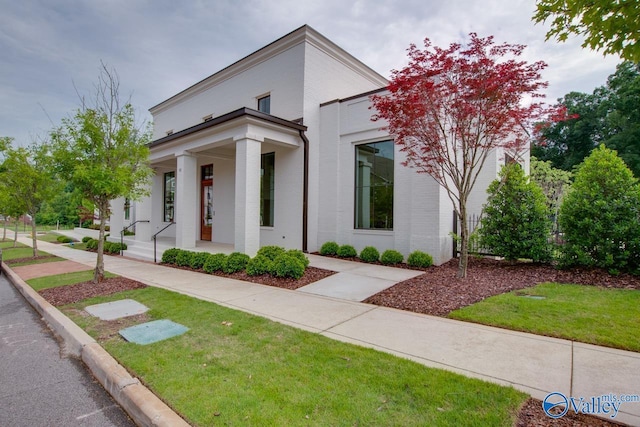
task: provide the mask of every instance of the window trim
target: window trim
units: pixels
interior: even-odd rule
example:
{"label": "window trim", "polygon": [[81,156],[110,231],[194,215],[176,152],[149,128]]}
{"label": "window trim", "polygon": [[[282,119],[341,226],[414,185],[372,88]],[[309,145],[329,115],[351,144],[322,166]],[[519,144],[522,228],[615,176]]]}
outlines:
{"label": "window trim", "polygon": [[[266,114],[270,114],[270,105],[271,97],[270,93],[268,93],[257,97],[257,105],[256,110]],[[268,99],[268,106],[267,111],[264,110],[260,108],[261,101],[267,99]]]}
{"label": "window trim", "polygon": [[[175,192],[176,182],[175,171],[172,171],[163,173],[163,222],[174,222],[175,218]],[[167,188],[169,179],[173,179],[172,186],[174,188]],[[169,196],[171,196],[169,201]]]}
{"label": "window trim", "polygon": [[[396,169],[395,160],[396,156],[394,139],[387,138],[383,139],[363,142],[354,143],[354,177],[353,186],[354,190],[353,221],[353,229],[357,232],[377,232],[392,233],[394,230],[393,220],[395,208],[395,175]],[[393,180],[391,184],[376,186],[381,188],[386,187],[391,187],[392,193],[391,220],[391,228],[386,228],[366,227],[358,226],[358,193],[364,186],[359,187],[358,184],[359,161],[358,154],[358,148],[363,146],[377,144],[387,142],[392,144],[393,162]],[[368,187],[371,188],[372,184]]]}
{"label": "window trim", "polygon": [[[271,152],[261,154],[260,197],[260,226],[272,228],[275,226],[275,171],[276,167],[275,156],[275,151]],[[263,187],[263,172],[265,169],[265,159],[272,156],[272,171],[269,184],[269,193],[271,202],[269,206],[269,218],[270,220],[267,224],[264,220],[264,205],[266,200],[263,196],[265,191]]]}

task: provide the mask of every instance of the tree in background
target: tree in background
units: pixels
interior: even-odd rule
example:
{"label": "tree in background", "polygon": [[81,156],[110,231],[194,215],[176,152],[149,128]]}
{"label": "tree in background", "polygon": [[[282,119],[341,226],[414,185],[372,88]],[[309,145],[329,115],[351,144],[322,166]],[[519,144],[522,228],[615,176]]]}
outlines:
{"label": "tree in background", "polygon": [[615,73],[609,77],[606,85],[595,89],[592,94],[572,92],[560,100],[574,118],[552,124],[542,130],[541,137],[532,148],[532,154],[542,161],[550,161],[554,167],[566,170],[571,170],[585,159],[595,147],[603,143],[609,147],[617,150],[620,156],[632,170],[636,176],[640,177],[640,104],[640,71],[637,66],[629,62],[619,64]]}
{"label": "tree in background", "polygon": [[81,106],[72,118],[63,119],[61,126],[52,132],[52,138],[55,144],[55,155],[61,174],[80,191],[82,195],[96,207],[100,223],[96,266],[94,274],[94,283],[104,280],[104,246],[105,224],[110,214],[110,200],[125,196],[133,201],[147,194],[153,172],[148,165],[149,150],[146,145],[150,140],[149,128],[143,130],[136,126],[135,114],[131,102],[121,103],[119,91],[119,81],[115,71],[111,71],[103,64],[96,88],[95,98],[89,106],[83,99]]}
{"label": "tree in background", "polygon": [[559,232],[558,222],[558,218],[560,207],[565,196],[570,189],[572,176],[571,172],[566,171],[552,167],[550,161],[541,161],[531,156],[530,163],[530,179],[540,187],[546,197],[548,210],[552,221],[552,232],[556,234]]}
{"label": "tree in background", "polygon": [[28,147],[5,147],[4,153],[5,157],[3,163],[3,174],[2,179],[7,192],[12,200],[10,204],[18,215],[27,214],[31,216],[31,221],[33,256],[36,257],[38,253],[37,244],[36,216],[45,202],[51,199],[59,189],[59,182],[54,176],[49,146],[44,143],[35,143]]}
{"label": "tree in background", "polygon": [[572,189],[563,201],[560,211],[560,223],[565,242],[562,248],[561,263],[566,266],[576,265],[605,268],[614,273],[625,271],[640,274],[640,187],[638,181],[616,152],[601,145],[592,152],[577,169]]}
{"label": "tree in background", "polygon": [[566,41],[571,34],[580,35],[586,37],[582,47],[589,47],[594,50],[603,50],[603,54],[618,54],[624,59],[638,63],[640,59],[640,8],[640,1],[619,0],[536,0],[537,11],[532,19],[537,23],[545,22],[551,18],[551,28],[546,35],[547,40],[553,37],[562,42]]}
{"label": "tree in background", "polygon": [[537,184],[526,177],[521,166],[516,163],[505,164],[500,173],[498,178],[491,183],[487,191],[489,195],[488,202],[484,205],[483,215],[478,233],[480,246],[489,249],[491,253],[503,257],[507,260],[512,261],[519,259],[530,259],[536,262],[545,262],[551,260],[551,250],[548,240],[551,228],[546,200],[541,188]]}
{"label": "tree in background", "polygon": [[373,96],[372,101],[377,112],[373,119],[387,121],[389,131],[406,156],[405,166],[416,168],[418,173],[426,173],[445,189],[461,226],[460,238],[461,248],[458,277],[467,277],[469,231],[467,220],[467,200],[488,157],[494,150],[505,149],[514,156],[528,143],[530,133],[526,130],[532,122],[540,119],[544,109],[539,102],[524,106],[523,99],[527,97],[536,98],[542,97],[540,91],[548,85],[541,80],[540,72],[547,65],[542,62],[530,64],[517,60],[525,46],[507,44],[495,45],[492,37],[480,38],[472,32],[468,45],[452,44],[446,49],[433,46],[429,39],[425,39],[425,49],[421,50],[412,44],[408,50],[409,65],[399,71],[394,69],[387,94]]}

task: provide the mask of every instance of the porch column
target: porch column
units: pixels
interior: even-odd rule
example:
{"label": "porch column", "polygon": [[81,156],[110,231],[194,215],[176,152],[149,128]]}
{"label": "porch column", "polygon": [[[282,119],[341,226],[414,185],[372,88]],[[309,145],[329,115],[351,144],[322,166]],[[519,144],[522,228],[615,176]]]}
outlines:
{"label": "porch column", "polygon": [[176,247],[188,249],[196,247],[196,236],[197,214],[198,210],[196,205],[199,189],[197,186],[197,158],[189,153],[185,152],[177,155],[176,185],[175,204]]}
{"label": "porch column", "polygon": [[[152,195],[143,197],[141,200],[135,202],[135,219],[140,221],[145,220],[152,220]],[[140,222],[135,225],[135,240],[140,241],[147,242],[151,240],[152,232],[152,227],[150,222]]]}
{"label": "porch column", "polygon": [[260,192],[261,140],[256,136],[245,136],[233,138],[236,143],[235,186],[235,235],[234,239],[235,251],[242,252],[252,257],[256,254],[260,246]]}
{"label": "porch column", "polygon": [[110,201],[110,206],[111,214],[109,220],[110,230],[110,235],[119,239],[121,232],[124,226],[124,206],[125,198],[118,198]]}

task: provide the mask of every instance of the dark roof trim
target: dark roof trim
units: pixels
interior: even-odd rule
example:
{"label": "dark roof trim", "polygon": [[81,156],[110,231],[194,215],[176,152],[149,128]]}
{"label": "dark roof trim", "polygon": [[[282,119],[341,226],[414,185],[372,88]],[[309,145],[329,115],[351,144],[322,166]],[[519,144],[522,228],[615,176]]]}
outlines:
{"label": "dark roof trim", "polygon": [[320,107],[322,107],[338,102],[344,102],[348,101],[362,97],[369,96],[385,91],[389,88],[385,87],[380,88],[376,89],[370,91],[354,95],[346,98],[340,99],[336,99],[322,103],[321,102]]}
{"label": "dark roof trim", "polygon": [[151,142],[148,146],[151,148],[207,129],[242,117],[250,117],[292,129],[298,131],[306,131],[307,127],[298,123],[280,118],[255,110],[245,107],[239,109],[203,122],[199,124],[159,139]]}

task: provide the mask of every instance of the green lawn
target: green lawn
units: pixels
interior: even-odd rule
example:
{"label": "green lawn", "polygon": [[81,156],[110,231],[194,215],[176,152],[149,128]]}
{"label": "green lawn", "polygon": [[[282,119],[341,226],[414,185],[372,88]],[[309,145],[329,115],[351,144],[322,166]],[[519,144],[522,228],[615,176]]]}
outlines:
{"label": "green lawn", "polygon": [[[303,331],[262,318],[161,289],[151,287],[84,301],[63,307],[63,311],[98,340],[116,358],[193,425],[287,425],[342,426],[365,425],[396,426],[450,426],[454,425],[511,426],[527,396],[515,390],[431,368],[381,352],[331,340],[320,335]],[[191,328],[185,335],[145,346],[125,342],[116,331],[132,322],[105,322],[87,315],[82,309],[88,305],[131,297],[151,308],[146,320],[169,319]]]}
{"label": "green lawn", "polygon": [[[451,318],[572,340],[640,352],[640,290],[609,289],[591,286],[544,283],[528,289],[495,296],[475,304],[450,313]],[[536,299],[524,295],[543,297],[545,299]]]}
{"label": "green lawn", "polygon": [[[8,240],[0,241],[0,249],[6,249],[13,248],[14,244],[13,238],[12,240]],[[16,247],[19,248],[25,248],[29,246],[23,244],[19,242],[17,242]]]}
{"label": "green lawn", "polygon": [[[26,281],[34,290],[39,291],[45,289],[61,286],[74,284],[88,281],[93,279],[94,273],[93,269],[89,270],[62,274],[31,279]],[[105,277],[117,277],[113,273],[105,272]]]}
{"label": "green lawn", "polygon": [[43,241],[51,243],[59,243],[57,239],[57,238],[62,235],[54,232],[48,232],[45,234],[39,235],[37,236],[37,240]]}
{"label": "green lawn", "polygon": [[[10,247],[2,250],[2,260],[5,262],[22,258],[33,258],[33,248],[23,245],[21,245],[16,248]],[[54,256],[47,257],[49,258],[33,259],[17,263],[9,263],[12,267],[52,262],[60,261],[64,259]],[[48,256],[50,254],[42,250],[38,250],[38,256]]]}

